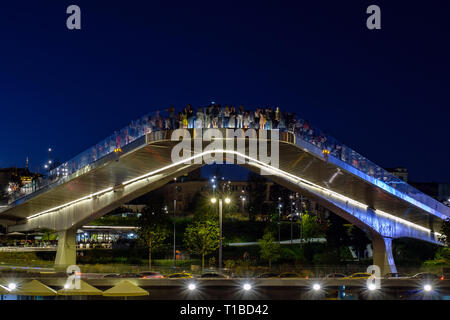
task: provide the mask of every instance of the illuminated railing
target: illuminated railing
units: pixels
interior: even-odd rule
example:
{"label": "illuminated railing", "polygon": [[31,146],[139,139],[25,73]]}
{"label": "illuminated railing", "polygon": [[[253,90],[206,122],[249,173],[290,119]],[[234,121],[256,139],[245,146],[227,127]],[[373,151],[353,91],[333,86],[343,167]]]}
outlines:
{"label": "illuminated railing", "polygon": [[333,157],[367,175],[376,179],[398,191],[420,202],[425,203],[431,208],[436,209],[440,203],[409,185],[405,182],[372,162],[350,148],[341,143],[336,139],[326,134],[321,130],[311,125],[307,121],[296,118],[292,113],[280,113],[279,120],[272,122],[269,118],[263,123],[254,122],[254,111],[248,112],[249,116],[243,115],[241,120],[224,117],[223,110],[216,109],[215,113],[211,111],[210,107],[203,107],[201,113],[195,113],[190,117],[180,117],[177,112],[158,111],[147,114],[106,138],[100,142],[49,172],[47,176],[36,182],[34,187],[11,194],[9,198],[9,204],[25,196],[56,182],[65,180],[75,172],[114,152],[121,152],[122,148],[148,133],[156,131],[169,130],[180,128],[206,128],[210,127],[225,128],[234,128],[243,127],[263,129],[268,130],[273,129],[294,132],[297,139],[308,145],[316,146],[324,158]]}

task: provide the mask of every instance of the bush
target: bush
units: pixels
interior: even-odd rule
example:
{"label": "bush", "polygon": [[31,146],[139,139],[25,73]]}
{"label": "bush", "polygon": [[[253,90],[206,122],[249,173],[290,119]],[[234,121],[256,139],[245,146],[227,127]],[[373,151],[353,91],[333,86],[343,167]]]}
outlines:
{"label": "bush", "polygon": [[224,261],[225,267],[228,269],[233,269],[236,265],[235,261],[231,259],[228,259]]}

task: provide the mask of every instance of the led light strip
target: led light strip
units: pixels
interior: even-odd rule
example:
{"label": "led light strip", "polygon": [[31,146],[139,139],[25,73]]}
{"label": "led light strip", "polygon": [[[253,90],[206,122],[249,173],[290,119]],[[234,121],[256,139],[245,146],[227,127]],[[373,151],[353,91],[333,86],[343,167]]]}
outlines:
{"label": "led light strip", "polygon": [[[368,206],[357,201],[325,188],[306,180],[274,167],[233,150],[225,150],[222,149],[216,150],[205,151],[198,154],[158,169],[143,175],[124,182],[121,184],[124,186],[147,178],[168,169],[198,158],[208,154],[216,153],[235,154],[249,160],[249,166],[252,163],[258,167],[262,168],[267,171],[275,173],[282,176],[283,178],[287,177],[296,184],[301,183],[327,193],[348,202],[366,209],[368,208]],[[87,200],[95,196],[100,195],[113,190],[113,188],[111,187],[98,192],[56,207],[31,216],[27,218],[28,220],[60,209],[82,201]],[[424,227],[377,209],[376,208],[375,212],[388,218],[430,233],[430,229]],[[434,234],[440,236],[440,233],[434,232]]]}
{"label": "led light strip", "polygon": [[134,230],[139,228],[140,227],[126,226],[94,226],[88,225],[90,226],[83,226],[79,229],[118,229],[116,230],[125,229]]}
{"label": "led light strip", "polygon": [[78,199],[51,209],[35,214],[31,216],[27,217],[27,219],[31,219],[44,214],[49,213],[53,211],[56,211],[60,209],[71,205],[79,202],[93,198],[93,197],[101,195],[105,193],[113,190],[113,187],[111,187],[100,191]]}
{"label": "led light strip", "polygon": [[9,292],[13,291],[7,287],[6,287],[2,285],[0,285],[1,289],[2,287],[3,289],[8,291]]}

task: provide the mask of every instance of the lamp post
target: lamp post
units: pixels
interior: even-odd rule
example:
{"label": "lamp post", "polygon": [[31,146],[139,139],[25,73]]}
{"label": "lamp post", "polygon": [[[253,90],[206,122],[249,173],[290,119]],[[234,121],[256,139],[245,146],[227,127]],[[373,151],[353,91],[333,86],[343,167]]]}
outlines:
{"label": "lamp post", "polygon": [[303,220],[302,216],[303,210],[303,197],[304,196],[300,195],[300,247],[302,247],[303,233]]}
{"label": "lamp post", "polygon": [[245,216],[245,203],[246,199],[245,195],[241,195],[240,197],[242,201],[242,216]]}
{"label": "lamp post", "polygon": [[281,212],[282,204],[280,203],[281,201],[281,197],[279,197],[278,200],[279,200],[278,209],[279,214],[278,225],[278,241],[280,245],[281,241],[281,235],[280,237],[281,232],[280,228],[281,224]]}
{"label": "lamp post", "polygon": [[[219,198],[219,259],[218,264],[220,270],[222,267],[222,198]],[[226,204],[229,204],[231,202],[230,198],[226,197],[224,200]],[[217,200],[214,196],[212,199],[211,197],[211,201],[214,205],[217,201]]]}
{"label": "lamp post", "polygon": [[[174,206],[173,213],[174,214],[173,219],[173,256],[174,263],[173,265],[175,270],[176,266],[176,223],[175,219],[176,209],[176,198],[177,196],[178,186],[175,186]],[[175,178],[174,177],[175,184],[177,179]]]}

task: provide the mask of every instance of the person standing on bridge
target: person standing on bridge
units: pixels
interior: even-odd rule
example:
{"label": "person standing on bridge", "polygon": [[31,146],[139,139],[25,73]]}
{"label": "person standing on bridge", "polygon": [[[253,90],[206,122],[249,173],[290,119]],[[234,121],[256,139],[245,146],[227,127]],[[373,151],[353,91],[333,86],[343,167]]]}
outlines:
{"label": "person standing on bridge", "polygon": [[[229,121],[228,128],[230,128],[234,129],[235,127],[236,120],[236,116],[235,112],[230,112],[230,117]],[[233,106],[232,109],[234,109]]]}
{"label": "person standing on bridge", "polygon": [[214,128],[218,128],[218,119],[219,109],[218,105],[214,105],[213,109],[212,110],[212,123],[211,127]]}
{"label": "person standing on bridge", "polygon": [[254,127],[255,129],[259,129],[260,127],[260,109],[258,108],[256,108],[254,112]]}
{"label": "person standing on bridge", "polygon": [[195,123],[195,127],[198,128],[203,128],[203,119],[204,115],[201,107],[200,106],[197,110]]}
{"label": "person standing on bridge", "polygon": [[224,128],[228,128],[229,121],[230,117],[230,110],[228,106],[229,105],[225,105],[223,112],[223,126]]}
{"label": "person standing on bridge", "polygon": [[263,110],[262,108],[259,114],[259,119],[260,129],[263,130],[265,129],[265,124],[266,120],[265,115],[263,111]]}
{"label": "person standing on bridge", "polygon": [[188,128],[193,128],[194,126],[194,110],[190,104],[188,104],[187,108],[187,112]]}
{"label": "person standing on bridge", "polygon": [[240,105],[237,111],[237,121],[236,128],[243,128],[243,123],[244,107],[241,105]]}
{"label": "person standing on bridge", "polygon": [[274,129],[278,129],[278,127],[281,117],[281,115],[279,107],[276,107],[276,109],[274,113],[273,126]]}
{"label": "person standing on bridge", "polygon": [[186,107],[181,115],[182,124],[182,128],[188,128],[188,121],[187,114],[187,110]]}
{"label": "person standing on bridge", "polygon": [[175,109],[173,105],[171,105],[168,110],[170,123],[170,129],[175,130],[176,128],[176,116]]}

